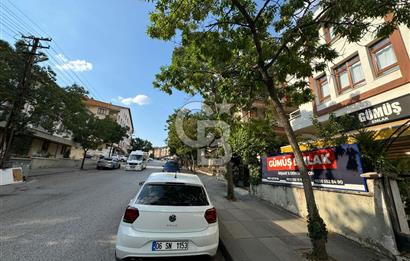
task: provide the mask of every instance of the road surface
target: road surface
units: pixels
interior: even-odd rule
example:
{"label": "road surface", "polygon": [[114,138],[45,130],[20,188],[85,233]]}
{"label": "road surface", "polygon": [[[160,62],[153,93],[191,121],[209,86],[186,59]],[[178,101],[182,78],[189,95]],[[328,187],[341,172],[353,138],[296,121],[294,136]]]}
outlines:
{"label": "road surface", "polygon": [[[30,178],[25,184],[11,185],[0,188],[0,260],[37,260],[41,261],[54,260],[114,260],[114,251],[117,229],[124,210],[130,200],[139,189],[139,182],[145,180],[150,173],[161,170],[162,162],[152,162],[147,169],[141,172],[118,170],[100,170],[74,171],[70,173],[48,175]],[[224,260],[220,253],[213,260]],[[178,258],[176,260],[190,260]]]}

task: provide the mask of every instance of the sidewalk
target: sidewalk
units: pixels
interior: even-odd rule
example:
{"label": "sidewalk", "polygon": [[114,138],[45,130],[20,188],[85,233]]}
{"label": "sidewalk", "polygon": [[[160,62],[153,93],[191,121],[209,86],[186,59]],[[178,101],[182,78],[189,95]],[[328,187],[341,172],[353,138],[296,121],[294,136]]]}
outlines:
{"label": "sidewalk", "polygon": [[[226,184],[213,177],[202,175],[199,176],[205,185],[218,214],[220,230],[220,238],[225,248],[232,260],[237,261],[242,261],[304,260],[303,255],[311,250],[311,242],[307,235],[307,227],[305,221],[299,217],[255,197],[248,195],[247,191],[239,189],[235,189],[237,200],[236,202],[232,202],[225,199],[226,191]],[[355,242],[333,233],[329,233],[327,248],[329,255],[336,260],[388,260],[390,259],[377,254],[374,250],[363,247]]]}
{"label": "sidewalk", "polygon": [[[38,169],[34,169],[30,170],[29,177],[42,175],[59,174],[64,173],[82,171],[78,168],[40,168]],[[89,170],[97,168],[94,166],[96,165],[87,165],[89,166],[84,166],[84,170]]]}

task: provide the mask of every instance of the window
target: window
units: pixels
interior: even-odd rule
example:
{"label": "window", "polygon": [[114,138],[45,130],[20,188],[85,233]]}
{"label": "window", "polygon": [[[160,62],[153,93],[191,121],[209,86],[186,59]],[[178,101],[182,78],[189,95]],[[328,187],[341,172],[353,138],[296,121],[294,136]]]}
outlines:
{"label": "window", "polygon": [[43,152],[47,152],[49,147],[49,143],[50,144],[48,141],[43,141],[41,151]]}
{"label": "window", "polygon": [[353,88],[359,84],[365,81],[364,75],[362,70],[361,63],[357,55],[352,58],[338,66],[334,70],[338,90],[339,94],[348,89]]}
{"label": "window", "polygon": [[398,63],[391,43],[389,38],[385,38],[373,44],[369,49],[371,56],[373,66],[376,76],[385,75],[398,68]]}
{"label": "window", "polygon": [[323,32],[324,30],[324,35],[326,42],[326,43],[330,44],[334,42],[338,37],[338,36],[335,31],[333,26],[329,26],[331,27],[324,27]]}
{"label": "window", "polygon": [[330,91],[328,83],[327,77],[328,76],[324,75],[322,76],[316,80],[317,88],[319,96],[319,99],[321,102],[325,100],[330,97]]}
{"label": "window", "polygon": [[104,115],[108,114],[106,112],[108,111],[104,108],[98,108],[97,110],[97,114]]}
{"label": "window", "polygon": [[60,154],[65,154],[68,148],[66,145],[62,145],[60,152]]}
{"label": "window", "polygon": [[180,206],[204,206],[209,205],[204,189],[200,186],[180,184],[178,183],[174,183],[158,184],[153,183],[149,184],[146,184],[143,188],[137,199],[137,204],[148,205],[157,205]]}

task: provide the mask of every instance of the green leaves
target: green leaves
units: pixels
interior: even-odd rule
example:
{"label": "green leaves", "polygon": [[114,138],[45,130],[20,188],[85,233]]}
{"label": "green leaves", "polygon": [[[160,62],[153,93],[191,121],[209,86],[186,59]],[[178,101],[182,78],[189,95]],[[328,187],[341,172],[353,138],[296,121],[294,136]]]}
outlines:
{"label": "green leaves", "polygon": [[133,138],[131,141],[132,150],[134,151],[137,150],[142,150],[146,152],[147,152],[153,148],[152,143],[150,141],[142,139],[137,137],[138,138]]}
{"label": "green leaves", "polygon": [[33,65],[29,85],[23,96],[16,97],[20,94],[17,89],[18,84],[21,80],[25,62],[26,62],[28,49],[21,41],[17,41],[14,48],[4,41],[0,41],[0,108],[3,112],[0,116],[0,121],[5,120],[6,116],[10,115],[10,105],[18,99],[22,99],[21,103],[26,105],[24,111],[18,112],[12,120],[12,126],[16,126],[17,132],[24,132],[27,128],[29,124],[35,127],[40,128],[51,133],[61,133],[67,130],[70,125],[70,121],[75,122],[72,117],[77,112],[85,109],[82,100],[87,93],[82,87],[75,85],[66,88],[62,88],[56,84],[55,74],[50,67],[45,67],[38,63]]}

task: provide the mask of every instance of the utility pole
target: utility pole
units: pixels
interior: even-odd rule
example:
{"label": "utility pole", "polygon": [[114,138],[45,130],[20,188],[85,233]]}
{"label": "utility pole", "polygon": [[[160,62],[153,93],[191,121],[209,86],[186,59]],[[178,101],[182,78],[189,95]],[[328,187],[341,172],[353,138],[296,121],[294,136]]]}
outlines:
{"label": "utility pole", "polygon": [[41,45],[41,41],[51,41],[51,38],[46,38],[31,36],[24,36],[23,34],[22,38],[31,41],[25,46],[32,47],[27,54],[27,59],[24,66],[24,71],[20,80],[17,87],[17,93],[11,106],[11,110],[6,122],[5,129],[4,133],[0,142],[0,151],[1,149],[0,158],[0,168],[3,168],[5,164],[8,159],[10,150],[16,129],[16,124],[18,120],[16,117],[24,108],[25,103],[32,71],[33,64],[36,62],[35,57],[39,55],[37,52],[38,49],[47,49],[50,47]]}

